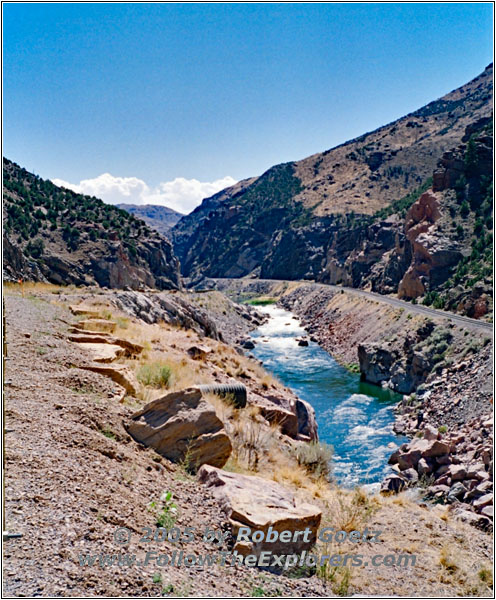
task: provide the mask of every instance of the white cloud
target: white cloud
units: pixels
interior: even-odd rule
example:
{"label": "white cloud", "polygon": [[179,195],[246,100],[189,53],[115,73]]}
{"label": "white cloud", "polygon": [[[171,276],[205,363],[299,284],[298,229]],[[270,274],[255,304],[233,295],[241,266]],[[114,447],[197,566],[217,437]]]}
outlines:
{"label": "white cloud", "polygon": [[95,196],[110,204],[126,203],[139,204],[155,204],[167,206],[183,213],[189,213],[206,198],[225,188],[234,185],[237,181],[229,176],[210,182],[201,182],[195,179],[176,178],[172,181],[164,182],[155,187],[151,188],[142,180],[135,177],[116,177],[108,173],[104,173],[95,178],[83,180],[77,185],[60,179],[52,179],[54,184],[74,190],[75,192]]}

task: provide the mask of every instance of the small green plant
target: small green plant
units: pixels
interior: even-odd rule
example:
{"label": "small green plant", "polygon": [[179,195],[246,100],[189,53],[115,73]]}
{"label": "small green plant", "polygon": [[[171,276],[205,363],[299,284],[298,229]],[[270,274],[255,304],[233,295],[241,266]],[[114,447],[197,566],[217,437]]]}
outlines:
{"label": "small green plant", "polygon": [[152,580],[154,584],[158,584],[162,583],[162,576],[160,573],[157,573],[153,574]]}
{"label": "small green plant", "polygon": [[[172,494],[170,491],[166,491],[161,495],[160,500],[162,507],[159,512],[156,519],[156,526],[168,529],[173,527],[177,518],[177,505],[172,500]],[[152,502],[149,507],[153,509],[156,508],[156,503]]]}
{"label": "small green plant", "polygon": [[171,594],[173,591],[174,593],[174,587],[172,584],[168,584],[163,588],[162,593],[163,594]]}
{"label": "small green plant", "polygon": [[115,320],[117,324],[118,327],[122,329],[127,329],[129,326],[129,319],[125,317],[117,317]]}
{"label": "small green plant", "polygon": [[349,568],[345,568],[340,581],[335,591],[339,597],[340,596],[344,597],[349,595],[349,588],[351,577],[351,572]]}
{"label": "small green plant", "polygon": [[183,459],[179,461],[178,466],[179,467],[176,472],[177,479],[184,481],[188,481],[192,479],[197,470],[197,466],[194,460],[191,448],[192,440],[189,439]]}
{"label": "small green plant", "polygon": [[137,375],[138,379],[143,385],[158,388],[167,387],[169,384],[171,379],[172,371],[170,367],[160,362],[155,362],[142,365],[139,369]]}
{"label": "small green plant", "polygon": [[447,432],[447,426],[445,425],[443,425],[439,427],[438,430],[439,433],[444,434]]}
{"label": "small green plant", "polygon": [[478,573],[478,576],[480,580],[488,585],[488,587],[492,588],[493,584],[493,577],[492,570],[487,568],[481,568]]}
{"label": "small green plant", "polygon": [[359,374],[360,372],[360,367],[358,363],[347,363],[346,365],[345,363],[345,368],[349,371],[353,373]]}
{"label": "small green plant", "polygon": [[435,477],[436,476],[432,475],[422,474],[424,475],[421,475],[417,483],[418,487],[425,489],[431,486],[435,481]]}
{"label": "small green plant", "polygon": [[108,425],[106,425],[101,431],[101,432],[106,438],[115,440],[116,438],[116,436],[114,432],[112,432],[112,431]]}
{"label": "small green plant", "polygon": [[262,597],[266,596],[266,593],[262,587],[256,586],[251,591],[251,597]]}
{"label": "small green plant", "polygon": [[351,580],[351,570],[347,567],[332,567],[327,563],[324,564],[317,567],[317,576],[326,581],[330,581],[333,592],[338,596],[348,596],[350,582]]}

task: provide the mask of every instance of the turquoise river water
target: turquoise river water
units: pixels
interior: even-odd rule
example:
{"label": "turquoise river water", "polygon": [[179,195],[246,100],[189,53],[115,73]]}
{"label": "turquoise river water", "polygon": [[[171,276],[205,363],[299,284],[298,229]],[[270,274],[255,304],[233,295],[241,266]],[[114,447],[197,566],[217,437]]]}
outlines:
{"label": "turquoise river water", "polygon": [[393,407],[400,397],[377,386],[361,382],[358,374],[351,373],[339,364],[316,343],[312,342],[306,347],[299,346],[295,338],[305,335],[305,331],[296,317],[291,313],[273,305],[256,307],[269,315],[269,321],[251,334],[256,346],[251,352],[264,363],[265,368],[299,396],[311,404],[315,410],[320,440],[334,446],[333,474],[336,481],[346,487],[380,482],[390,471],[387,461],[390,454],[407,439],[396,435],[392,429],[394,418]]}

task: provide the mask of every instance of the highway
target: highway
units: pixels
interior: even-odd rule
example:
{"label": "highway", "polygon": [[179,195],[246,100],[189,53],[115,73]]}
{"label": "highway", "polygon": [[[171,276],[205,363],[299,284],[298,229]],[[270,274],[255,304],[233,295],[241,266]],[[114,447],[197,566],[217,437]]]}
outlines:
{"label": "highway", "polygon": [[247,279],[243,278],[239,279],[220,278],[212,280],[217,281],[243,281],[247,283],[254,282],[265,282],[275,284],[285,283],[292,284],[296,283],[329,289],[338,293],[342,291],[346,293],[367,298],[371,300],[381,302],[397,308],[403,309],[409,312],[427,316],[438,319],[447,319],[460,326],[479,331],[483,331],[492,336],[493,332],[493,324],[453,313],[418,304],[414,304],[397,298],[363,290],[330,284],[317,283],[310,281],[272,280],[274,279]]}

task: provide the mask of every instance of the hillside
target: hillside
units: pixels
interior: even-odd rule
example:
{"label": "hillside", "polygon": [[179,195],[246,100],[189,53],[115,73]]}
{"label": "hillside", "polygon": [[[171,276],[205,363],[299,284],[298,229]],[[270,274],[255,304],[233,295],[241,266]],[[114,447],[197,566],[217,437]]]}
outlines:
{"label": "hillside", "polygon": [[179,263],[173,252],[171,244],[142,221],[115,206],[107,205],[97,198],[81,195],[42,179],[4,158],[3,162],[4,270],[4,280],[15,280],[48,281],[54,283],[85,285],[98,285],[113,288],[128,288],[137,289],[147,287],[167,289],[180,287]]}
{"label": "hillside", "polygon": [[491,64],[483,73],[469,83],[420,109],[396,121],[335,148],[300,161],[275,166],[259,177],[243,181],[203,201],[202,205],[181,220],[172,231],[174,247],[186,276],[238,277],[250,274],[271,278],[299,278],[322,279],[329,265],[328,255],[340,233],[348,237],[342,242],[351,252],[358,240],[346,235],[351,226],[389,207],[392,203],[429,186],[428,180],[444,152],[460,144],[468,126],[491,115],[493,69]]}
{"label": "hillside", "polygon": [[150,227],[166,237],[169,237],[170,231],[184,215],[170,208],[165,206],[149,204],[141,205],[129,204],[124,203],[116,205],[117,207],[128,212],[146,223]]}

